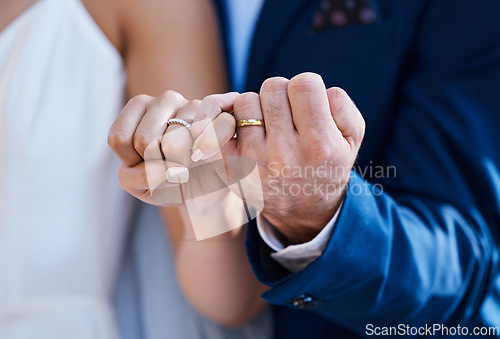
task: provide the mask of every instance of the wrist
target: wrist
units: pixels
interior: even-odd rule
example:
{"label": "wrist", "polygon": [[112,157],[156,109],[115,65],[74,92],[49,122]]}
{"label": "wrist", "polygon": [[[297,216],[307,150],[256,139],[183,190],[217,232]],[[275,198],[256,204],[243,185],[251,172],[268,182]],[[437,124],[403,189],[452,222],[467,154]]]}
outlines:
{"label": "wrist", "polygon": [[275,235],[278,240],[285,246],[301,244],[308,242],[315,238],[321,231],[331,217],[335,214],[333,212],[330,218],[324,219],[327,221],[319,221],[312,226],[298,225],[297,220],[293,220],[293,224],[291,224],[292,220],[289,220],[290,223],[283,223],[283,220],[279,220],[269,216],[263,215],[275,228]]}
{"label": "wrist", "polygon": [[333,217],[340,207],[344,199],[346,190],[344,189],[341,196],[331,200],[329,204],[325,204],[322,206],[316,205],[314,209],[311,208],[303,210],[295,207],[294,211],[300,211],[297,213],[292,212],[285,214],[275,213],[263,211],[262,215],[268,220],[270,224],[274,226],[277,239],[285,246],[301,244],[308,242],[315,238],[323,229]]}
{"label": "wrist", "polygon": [[[192,226],[197,240],[201,240],[211,238],[233,230],[241,228],[248,220],[243,202],[239,197],[234,194],[228,194],[223,196],[219,196],[216,203],[207,204],[197,201],[198,198],[193,199],[186,202],[187,209]],[[234,234],[239,232],[230,232]]]}

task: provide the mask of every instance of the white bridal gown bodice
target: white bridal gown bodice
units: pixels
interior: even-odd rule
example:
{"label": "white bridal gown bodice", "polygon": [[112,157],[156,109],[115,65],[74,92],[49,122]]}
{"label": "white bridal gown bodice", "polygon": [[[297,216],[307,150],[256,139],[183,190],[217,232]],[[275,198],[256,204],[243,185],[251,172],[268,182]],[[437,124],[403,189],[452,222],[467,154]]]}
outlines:
{"label": "white bridal gown bodice", "polygon": [[118,163],[106,143],[108,129],[119,112],[123,101],[124,72],[119,54],[95,23],[79,0],[40,0],[13,21],[0,35],[0,339],[65,339],[94,338],[113,339],[117,337],[111,301],[125,230],[129,220],[130,200],[116,182]]}
{"label": "white bridal gown bodice", "polygon": [[272,337],[272,319],[268,311],[250,324],[237,330],[225,329],[200,316],[183,297],[176,282],[172,256],[157,209],[142,205],[134,218],[131,213],[133,201],[119,186],[117,178],[118,161],[106,144],[108,130],[122,106],[125,76],[120,55],[104,35],[79,0],[39,0],[0,33],[0,339],[198,339],[263,339]]}

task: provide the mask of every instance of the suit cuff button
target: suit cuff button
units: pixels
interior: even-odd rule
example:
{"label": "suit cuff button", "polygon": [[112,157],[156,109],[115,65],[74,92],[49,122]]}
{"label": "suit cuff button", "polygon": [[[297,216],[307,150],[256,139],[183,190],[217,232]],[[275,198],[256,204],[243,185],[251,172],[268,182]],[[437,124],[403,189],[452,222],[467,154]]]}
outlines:
{"label": "suit cuff button", "polygon": [[288,300],[287,303],[294,308],[303,310],[315,308],[320,306],[324,303],[323,302],[311,296],[306,294],[303,294],[299,296]]}

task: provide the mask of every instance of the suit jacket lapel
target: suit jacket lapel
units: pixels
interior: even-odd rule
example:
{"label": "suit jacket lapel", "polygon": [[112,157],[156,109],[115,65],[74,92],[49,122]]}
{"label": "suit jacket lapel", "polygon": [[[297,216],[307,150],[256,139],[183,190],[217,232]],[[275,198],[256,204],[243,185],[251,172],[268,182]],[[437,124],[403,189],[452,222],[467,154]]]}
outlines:
{"label": "suit jacket lapel", "polygon": [[263,6],[259,20],[257,24],[250,52],[247,73],[246,90],[258,91],[266,71],[271,62],[276,49],[296,17],[300,15],[304,7],[308,6],[312,0],[266,0]]}

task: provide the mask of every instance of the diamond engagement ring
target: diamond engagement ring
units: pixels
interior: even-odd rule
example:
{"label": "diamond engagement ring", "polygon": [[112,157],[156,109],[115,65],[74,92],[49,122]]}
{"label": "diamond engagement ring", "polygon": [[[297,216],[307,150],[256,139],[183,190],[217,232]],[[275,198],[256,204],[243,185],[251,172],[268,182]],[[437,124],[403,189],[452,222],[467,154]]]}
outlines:
{"label": "diamond engagement ring", "polygon": [[188,128],[189,131],[191,127],[191,125],[189,123],[182,119],[176,118],[172,118],[167,121],[167,125],[169,126],[173,124],[182,125]]}

